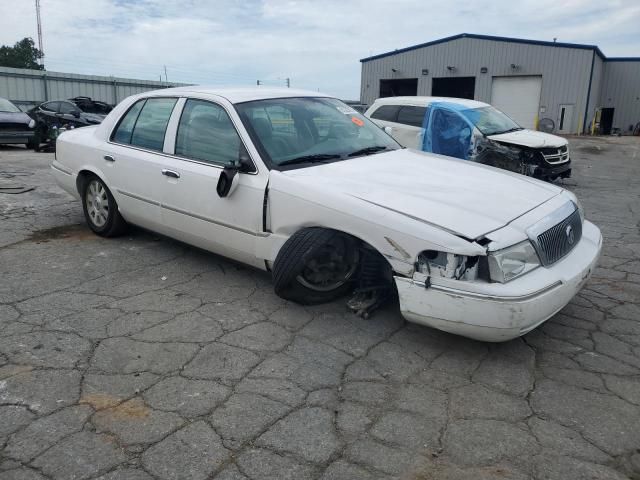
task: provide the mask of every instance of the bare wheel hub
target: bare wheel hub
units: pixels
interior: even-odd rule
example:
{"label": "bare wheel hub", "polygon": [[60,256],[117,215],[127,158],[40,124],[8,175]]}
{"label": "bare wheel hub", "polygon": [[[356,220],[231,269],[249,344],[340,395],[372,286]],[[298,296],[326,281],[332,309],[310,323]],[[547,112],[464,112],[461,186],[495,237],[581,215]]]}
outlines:
{"label": "bare wheel hub", "polygon": [[91,180],[87,188],[85,196],[87,212],[93,224],[98,227],[103,227],[107,221],[109,213],[109,202],[106,189],[104,187],[98,180]]}
{"label": "bare wheel hub", "polygon": [[297,277],[298,282],[310,289],[324,292],[333,290],[343,285],[351,279],[357,268],[358,260],[358,250],[351,239],[341,235],[336,235],[325,245],[316,252],[312,257],[308,259],[302,271]]}

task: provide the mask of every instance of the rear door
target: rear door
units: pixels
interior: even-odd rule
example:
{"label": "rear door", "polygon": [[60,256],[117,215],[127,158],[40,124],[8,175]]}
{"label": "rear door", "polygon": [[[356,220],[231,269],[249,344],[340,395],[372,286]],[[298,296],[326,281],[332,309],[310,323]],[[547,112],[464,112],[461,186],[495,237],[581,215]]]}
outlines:
{"label": "rear door", "polygon": [[245,132],[231,105],[198,98],[182,99],[171,120],[170,131],[167,137],[168,151],[174,154],[168,167],[171,173],[162,179],[162,219],[170,236],[243,262],[264,268],[264,262],[256,258],[255,251],[258,238],[266,235],[263,231],[263,210],[268,171],[258,172],[255,162],[248,161],[252,166],[241,169],[237,176],[237,187],[228,196],[221,198],[215,190],[221,173],[225,167],[238,162],[241,154],[249,157],[245,146],[248,136],[243,140],[240,132]]}
{"label": "rear door", "polygon": [[423,122],[425,115],[426,107],[421,106],[405,105],[400,107],[397,118],[396,134],[394,136],[399,143],[405,147],[417,149],[421,149],[422,129]]}
{"label": "rear door", "polygon": [[390,127],[393,138],[404,147],[411,148],[420,149],[422,134],[422,125],[427,107],[410,105],[381,105],[368,116],[375,122],[382,127]]}
{"label": "rear door", "polygon": [[163,225],[160,212],[162,189],[165,177],[162,172],[169,167],[171,159],[164,151],[165,135],[170,118],[178,99],[173,97],[151,97],[135,102],[120,120],[111,135],[110,140],[102,155],[103,172],[107,177],[108,184],[117,200],[121,212],[126,220],[150,229],[163,232]]}

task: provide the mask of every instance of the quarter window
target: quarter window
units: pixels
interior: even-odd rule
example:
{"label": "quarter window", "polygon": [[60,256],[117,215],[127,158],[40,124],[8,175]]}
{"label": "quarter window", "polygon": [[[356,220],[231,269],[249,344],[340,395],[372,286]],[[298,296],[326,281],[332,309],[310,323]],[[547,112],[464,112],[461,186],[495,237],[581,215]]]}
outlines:
{"label": "quarter window", "polygon": [[426,107],[410,106],[404,106],[400,108],[398,113],[397,122],[403,124],[416,127],[422,127],[424,117],[426,111]]}
{"label": "quarter window", "polygon": [[176,139],[175,154],[183,157],[220,165],[228,165],[237,161],[239,157],[241,141],[227,112],[220,106],[206,101],[189,99],[185,104],[178,127]]}
{"label": "quarter window", "polygon": [[131,137],[131,145],[153,150],[162,151],[166,129],[173,109],[177,100],[174,98],[149,98],[145,103],[135,123]]}
{"label": "quarter window", "polygon": [[398,114],[399,106],[393,105],[382,105],[376,110],[371,114],[371,118],[380,120],[393,122],[397,122],[397,118]]}
{"label": "quarter window", "polygon": [[111,138],[112,141],[125,144],[130,144],[134,126],[142,108],[146,100],[143,99],[138,101],[132,106],[121,120]]}

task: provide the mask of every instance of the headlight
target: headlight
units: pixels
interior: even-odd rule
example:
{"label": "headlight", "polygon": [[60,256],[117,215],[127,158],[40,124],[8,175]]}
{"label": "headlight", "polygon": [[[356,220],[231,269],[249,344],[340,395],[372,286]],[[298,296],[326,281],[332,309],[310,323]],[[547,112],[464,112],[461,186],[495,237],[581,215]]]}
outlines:
{"label": "headlight", "polygon": [[36,123],[34,119],[31,119],[28,125],[29,128],[33,129],[35,127]]}
{"label": "headlight", "polygon": [[520,243],[504,249],[492,252],[488,256],[488,261],[490,277],[492,281],[503,283],[507,282],[536,268],[541,264],[534,248],[530,241],[527,240]]}
{"label": "headlight", "polygon": [[459,280],[471,280],[477,278],[478,264],[478,257],[469,257],[450,253],[431,250],[420,252],[415,265],[416,272],[432,277],[441,277]]}

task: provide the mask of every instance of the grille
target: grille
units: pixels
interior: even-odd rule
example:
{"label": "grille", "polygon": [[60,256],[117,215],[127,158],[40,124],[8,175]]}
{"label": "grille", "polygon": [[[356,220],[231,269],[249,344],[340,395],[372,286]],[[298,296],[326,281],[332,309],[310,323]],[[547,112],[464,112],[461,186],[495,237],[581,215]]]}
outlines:
{"label": "grille", "polygon": [[23,123],[3,122],[4,123],[0,123],[0,131],[10,132],[27,131],[29,130],[27,125]]}
{"label": "grille", "polygon": [[568,149],[566,145],[554,148],[544,148],[540,149],[541,152],[546,162],[550,164],[558,164],[567,162],[569,159],[569,154]]}
{"label": "grille", "polygon": [[546,148],[541,148],[540,150],[543,154],[544,155],[554,155],[561,154],[567,152],[567,147],[568,146],[564,145],[560,147]]}
{"label": "grille", "polygon": [[569,253],[579,242],[582,234],[582,226],[579,212],[576,208],[574,212],[559,223],[537,236],[537,250],[542,264],[546,266],[555,263]]}

